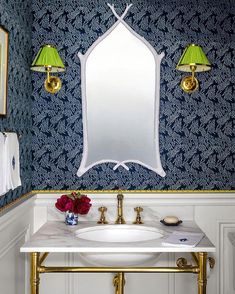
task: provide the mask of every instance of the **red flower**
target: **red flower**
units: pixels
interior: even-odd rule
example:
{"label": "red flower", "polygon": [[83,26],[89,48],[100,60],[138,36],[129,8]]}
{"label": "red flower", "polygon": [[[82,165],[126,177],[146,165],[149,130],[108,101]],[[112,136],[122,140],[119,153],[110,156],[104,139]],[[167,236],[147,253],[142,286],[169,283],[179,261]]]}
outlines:
{"label": "red flower", "polygon": [[83,195],[82,195],[80,199],[75,199],[74,204],[74,213],[78,213],[83,215],[88,213],[90,209],[91,205],[90,203],[90,199],[87,196]]}
{"label": "red flower", "polygon": [[55,205],[57,209],[58,209],[63,212],[68,211],[73,211],[74,205],[72,198],[71,200],[67,195],[63,195],[58,199],[57,200],[57,201]]}
{"label": "red flower", "polygon": [[63,212],[69,211],[72,212],[80,214],[84,214],[83,215],[88,213],[91,206],[92,206],[90,202],[92,200],[85,195],[82,195],[79,193],[74,192],[70,194],[72,195],[66,196],[68,195],[63,195],[59,198],[55,204],[56,208]]}
{"label": "red flower", "polygon": [[85,195],[81,195],[80,202],[85,203],[90,203],[91,199]]}

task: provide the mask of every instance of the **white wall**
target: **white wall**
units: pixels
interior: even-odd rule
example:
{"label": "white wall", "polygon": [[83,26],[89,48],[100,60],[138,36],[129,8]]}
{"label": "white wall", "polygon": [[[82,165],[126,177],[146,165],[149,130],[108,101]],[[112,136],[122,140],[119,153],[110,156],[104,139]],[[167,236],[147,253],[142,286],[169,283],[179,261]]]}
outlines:
{"label": "white wall", "polygon": [[[143,220],[156,219],[156,221],[167,215],[176,215],[183,220],[195,220],[215,245],[217,249],[216,254],[209,254],[216,258],[216,265],[208,281],[208,294],[235,294],[234,283],[235,276],[234,263],[235,248],[229,238],[229,233],[235,232],[235,193],[218,193],[214,194],[204,193],[176,193],[158,194],[125,194],[124,204],[125,210],[125,217],[127,221],[133,221],[135,217],[133,207],[140,206],[144,207]],[[0,218],[1,245],[0,264],[0,293],[9,294],[27,294],[25,288],[25,279],[28,283],[29,278],[24,269],[23,253],[19,253],[19,247],[27,237],[26,230],[30,231],[30,226],[35,231],[48,220],[63,220],[64,215],[58,212],[53,206],[59,194],[39,194]],[[41,275],[41,289],[40,294],[55,292],[59,294],[91,294],[95,293],[106,294],[115,293],[112,284],[112,274],[81,274],[47,274]],[[193,294],[197,293],[196,275],[188,274],[127,274],[126,279],[125,294],[141,294],[145,292],[149,294]],[[98,207],[103,205],[108,207],[107,219],[112,223],[116,217],[116,194],[88,194],[92,199],[93,206],[87,217],[81,217],[80,221],[88,219],[98,220]],[[51,254],[47,261],[47,265],[82,265],[76,254]],[[156,265],[162,266],[169,265],[175,266],[175,260],[182,255],[168,254],[162,254]],[[9,287],[4,284],[3,293],[1,287],[3,281],[11,280],[11,272],[14,272],[14,278]],[[15,220],[11,220],[11,216],[15,217],[16,211],[21,214],[20,222]],[[34,220],[30,223],[28,215],[32,216],[33,211]],[[2,246],[2,239],[6,242]],[[32,210],[32,201],[35,206]],[[9,225],[4,224],[10,221]]]}

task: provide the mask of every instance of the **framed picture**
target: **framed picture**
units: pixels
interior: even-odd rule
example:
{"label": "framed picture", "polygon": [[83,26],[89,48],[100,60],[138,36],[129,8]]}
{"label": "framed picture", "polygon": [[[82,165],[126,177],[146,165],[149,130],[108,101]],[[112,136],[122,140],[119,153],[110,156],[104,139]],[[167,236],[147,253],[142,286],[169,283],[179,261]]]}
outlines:
{"label": "framed picture", "polygon": [[2,116],[6,115],[7,105],[7,90],[8,70],[8,33],[1,25],[0,28],[0,115]]}

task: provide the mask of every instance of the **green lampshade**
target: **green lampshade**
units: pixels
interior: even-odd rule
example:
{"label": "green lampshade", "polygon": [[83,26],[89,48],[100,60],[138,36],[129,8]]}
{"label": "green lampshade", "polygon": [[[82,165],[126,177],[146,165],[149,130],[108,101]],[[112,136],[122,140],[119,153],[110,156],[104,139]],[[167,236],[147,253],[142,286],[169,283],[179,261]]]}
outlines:
{"label": "green lampshade", "polygon": [[39,50],[31,66],[31,70],[36,71],[43,72],[47,72],[49,67],[51,73],[52,72],[61,72],[65,71],[65,67],[62,61],[56,48],[51,45],[43,45]]}
{"label": "green lampshade", "polygon": [[177,69],[181,71],[188,72],[192,72],[191,66],[196,66],[196,68],[195,72],[198,72],[207,71],[211,69],[211,65],[203,51],[201,47],[197,45],[193,44],[191,44],[184,50],[183,54],[180,59],[176,68]]}

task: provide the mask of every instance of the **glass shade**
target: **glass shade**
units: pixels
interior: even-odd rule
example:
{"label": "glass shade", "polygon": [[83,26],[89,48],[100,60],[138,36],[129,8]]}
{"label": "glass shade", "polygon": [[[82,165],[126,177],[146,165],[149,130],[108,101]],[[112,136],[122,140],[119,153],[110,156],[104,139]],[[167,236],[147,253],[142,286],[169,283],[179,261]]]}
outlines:
{"label": "glass shade", "polygon": [[195,72],[198,72],[207,71],[211,69],[211,65],[201,47],[197,45],[193,44],[191,44],[184,50],[183,54],[180,59],[176,68],[177,69],[181,71],[188,72],[192,72],[191,66],[196,66],[196,68]]}
{"label": "glass shade", "polygon": [[50,70],[48,71],[53,72],[61,72],[65,71],[65,67],[62,61],[56,48],[51,45],[43,45],[39,50],[31,66],[31,70],[36,71],[43,72],[47,72],[49,67]]}

